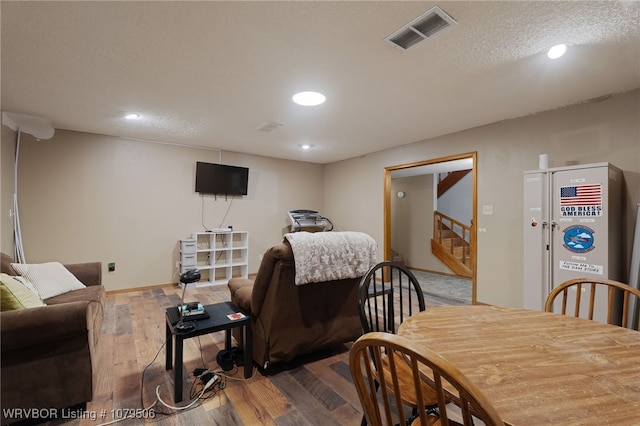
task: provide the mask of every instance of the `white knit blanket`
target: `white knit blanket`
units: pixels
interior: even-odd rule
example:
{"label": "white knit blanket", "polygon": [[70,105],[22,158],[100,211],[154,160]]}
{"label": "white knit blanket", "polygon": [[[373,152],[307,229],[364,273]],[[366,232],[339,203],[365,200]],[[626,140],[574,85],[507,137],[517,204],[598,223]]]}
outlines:
{"label": "white knit blanket", "polygon": [[377,263],[377,244],[374,239],[365,233],[357,232],[298,232],[285,234],[285,238],[290,244],[293,252],[295,265],[295,285],[310,283],[361,277],[372,267]]}

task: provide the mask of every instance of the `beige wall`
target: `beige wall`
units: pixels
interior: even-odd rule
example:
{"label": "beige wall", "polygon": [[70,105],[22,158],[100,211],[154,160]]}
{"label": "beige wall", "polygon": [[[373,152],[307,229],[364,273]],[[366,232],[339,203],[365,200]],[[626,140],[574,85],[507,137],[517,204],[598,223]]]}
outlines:
{"label": "beige wall", "polygon": [[[487,230],[478,234],[477,281],[477,301],[509,306],[522,306],[523,243],[522,238],[523,209],[522,205],[523,171],[537,169],[539,153],[548,153],[551,168],[577,162],[583,164],[608,161],[622,169],[625,181],[624,222],[625,271],[628,273],[636,204],[640,199],[640,89],[611,98],[492,124],[328,165],[325,170],[325,214],[339,221],[345,227],[353,227],[370,234],[378,241],[380,257],[383,244],[383,171],[384,167],[475,151],[478,151],[478,201],[479,213],[477,226]],[[494,215],[482,215],[482,205],[493,205]]]}
{"label": "beige wall", "polygon": [[[410,177],[392,179],[392,194],[391,201],[392,223],[392,249],[400,253],[403,257],[407,265],[414,268],[452,274],[451,270],[431,253],[431,240],[433,236],[434,188],[433,180],[435,175],[429,174]],[[407,194],[403,199],[396,196],[398,191],[403,191]]]}
{"label": "beige wall", "polygon": [[0,177],[1,185],[0,208],[0,251],[8,254],[13,255],[13,220],[8,213],[13,207],[14,177],[14,161],[15,155],[16,133],[5,126],[0,126],[2,129],[0,143]]}
{"label": "beige wall", "polygon": [[[323,166],[314,164],[223,152],[222,163],[249,167],[249,195],[227,200],[223,196],[203,198],[194,192],[195,161],[218,162],[220,152],[137,141],[107,136],[59,130],[51,140],[39,142],[29,135],[23,136],[20,157],[19,188],[21,220],[26,258],[29,263],[56,260],[63,262],[103,261],[104,283],[109,290],[169,283],[177,280],[178,239],[189,237],[193,231],[205,231],[202,222],[208,228],[232,225],[234,229],[249,231],[250,272],[257,272],[261,254],[270,246],[281,241],[289,223],[286,211],[297,208],[323,210],[322,187]],[[116,262],[116,274],[106,273],[107,262]]]}
{"label": "beige wall", "polygon": [[[380,260],[383,246],[383,167],[474,151],[478,152],[478,206],[493,205],[494,215],[479,215],[477,226],[487,231],[478,233],[478,301],[509,306],[522,306],[522,172],[536,168],[539,153],[548,153],[551,167],[577,163],[611,162],[624,171],[624,229],[625,265],[629,265],[636,205],[640,200],[640,90],[610,98],[493,124],[323,166],[226,152],[222,156],[223,163],[250,167],[249,195],[229,203],[222,198],[204,197],[204,221],[207,228],[228,225],[250,232],[250,272],[257,270],[259,256],[271,245],[280,241],[288,225],[286,212],[297,207],[320,210],[335,223],[335,229],[368,232],[378,243]],[[52,140],[36,142],[29,134],[23,137],[20,170],[20,206],[26,255],[29,262],[52,260],[71,262],[101,260],[105,269],[105,284],[109,290],[176,282],[177,240],[202,229],[202,198],[193,191],[195,161],[218,162],[218,152],[134,141],[113,137],[58,130]],[[11,151],[16,135],[2,127],[2,250],[7,251],[6,217],[8,213],[5,179],[12,174],[7,165],[7,151]],[[106,275],[106,263],[116,261],[116,275]]]}

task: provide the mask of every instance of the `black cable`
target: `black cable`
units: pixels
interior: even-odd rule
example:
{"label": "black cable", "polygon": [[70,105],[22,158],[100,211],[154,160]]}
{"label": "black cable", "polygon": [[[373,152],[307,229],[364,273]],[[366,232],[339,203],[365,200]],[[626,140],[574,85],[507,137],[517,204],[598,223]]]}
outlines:
{"label": "black cable", "polygon": [[227,209],[219,225],[219,227],[222,227],[227,216],[229,212],[229,211],[234,199],[234,196],[232,196],[230,201],[227,207]]}
{"label": "black cable", "polygon": [[[141,375],[140,396],[140,402],[142,407],[145,408],[144,401],[144,377],[147,370],[150,366],[154,364],[163,348],[166,346],[166,340],[158,350],[152,361],[148,364],[144,368]],[[159,409],[161,406],[166,407],[164,404],[157,404],[158,400],[156,400],[152,406],[155,407],[155,413],[170,416],[176,413],[170,412],[166,412]],[[192,385],[191,396],[192,400],[199,392],[193,392],[197,383],[197,380],[194,380]],[[187,411],[199,405],[200,404],[195,404],[194,406],[189,408],[183,411]],[[204,368],[201,372],[206,372],[210,370]],[[201,356],[202,359],[202,348],[200,344]],[[198,341],[200,341],[200,336],[198,336]],[[203,399],[201,395],[200,399]],[[215,385],[211,387],[212,389]],[[195,370],[194,375],[195,377]],[[204,365],[204,359],[203,362]]]}
{"label": "black cable", "polygon": [[[225,248],[229,248],[227,237],[227,235],[223,233],[224,234],[221,234],[222,239],[221,242],[223,247]],[[216,258],[216,263],[220,260],[221,256],[226,252],[223,251],[219,251]]]}
{"label": "black cable", "polygon": [[[200,338],[202,336],[197,336],[198,344],[200,351],[200,357],[202,364],[202,368],[198,368],[194,369],[193,374],[196,377],[202,379],[203,374],[209,373],[217,375],[218,379],[217,383],[212,386],[212,388],[218,387],[219,391],[220,390],[226,387],[226,382],[227,372],[217,370],[215,371],[210,370],[206,367],[206,363],[203,357],[203,353],[202,344]],[[235,370],[230,374],[235,374],[239,371],[239,367],[234,363]],[[201,380],[203,383],[203,385],[209,381],[207,380]]]}
{"label": "black cable", "polygon": [[[157,352],[153,359],[143,370],[141,375],[140,396],[140,403],[142,408],[145,408],[144,401],[144,378],[146,370],[155,362],[162,349],[166,346],[166,340],[161,346]],[[167,413],[162,411],[156,410],[156,413],[160,414],[169,415],[172,413]]]}
{"label": "black cable", "polygon": [[[204,194],[200,194],[201,196],[202,201],[201,212],[201,223],[206,232],[210,232],[211,230],[205,224],[205,199]],[[227,216],[229,212],[231,206],[235,197],[233,196],[232,196],[230,201],[228,204],[227,209],[218,227],[222,227]],[[217,198],[216,196],[216,200],[217,202]]]}
{"label": "black cable", "polygon": [[205,207],[204,194],[201,193],[202,204],[201,209],[201,223],[205,231],[209,232],[210,230],[211,229],[207,228],[204,222],[205,212]]}
{"label": "black cable", "polygon": [[202,364],[203,369],[206,371],[208,371],[208,369],[204,360],[203,355],[202,344],[200,339],[201,335],[197,337],[198,341],[198,345],[200,350],[200,357]]}

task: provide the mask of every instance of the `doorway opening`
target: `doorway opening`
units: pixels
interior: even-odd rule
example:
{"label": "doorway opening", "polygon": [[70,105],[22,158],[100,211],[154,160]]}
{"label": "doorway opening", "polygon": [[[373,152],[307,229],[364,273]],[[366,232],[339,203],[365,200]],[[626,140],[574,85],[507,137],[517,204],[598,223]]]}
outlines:
{"label": "doorway opening", "polygon": [[412,269],[416,277],[424,279],[423,289],[425,293],[451,300],[472,303],[476,302],[476,230],[475,225],[477,217],[477,152],[456,155],[387,167],[384,172],[384,259],[399,261]]}

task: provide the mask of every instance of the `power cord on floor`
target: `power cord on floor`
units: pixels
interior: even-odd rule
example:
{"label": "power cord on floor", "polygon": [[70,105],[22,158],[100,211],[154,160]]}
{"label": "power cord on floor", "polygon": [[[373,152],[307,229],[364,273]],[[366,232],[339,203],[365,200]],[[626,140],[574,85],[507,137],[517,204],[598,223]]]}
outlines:
{"label": "power cord on floor", "polygon": [[194,379],[194,384],[192,387],[191,395],[194,397],[194,391],[197,387],[198,383],[202,385],[204,390],[211,390],[211,394],[202,399],[207,399],[212,396],[216,394],[217,391],[225,388],[226,384],[220,375],[221,372],[213,371],[208,369],[200,368],[196,368],[193,372]]}
{"label": "power cord on floor", "polygon": [[[140,406],[144,407],[144,400],[143,396],[144,390],[144,379],[145,373],[150,366],[155,362],[163,348],[165,347],[166,343],[165,341],[158,350],[152,361],[148,364],[144,368],[141,375],[140,396]],[[117,423],[124,420],[135,418],[135,414],[131,414],[131,415],[116,419],[111,421],[98,424],[97,426],[105,426]],[[156,399],[149,407],[143,408],[143,413],[150,413],[152,408],[156,406],[158,400]],[[157,412],[159,414],[167,414],[169,413]],[[156,411],[153,411],[154,415],[155,415]]]}
{"label": "power cord on floor", "polygon": [[[148,413],[155,407],[159,408],[162,406],[177,411],[183,411],[194,407],[197,403],[212,397],[219,391],[226,387],[225,379],[234,380],[247,380],[249,379],[234,377],[226,374],[222,371],[214,371],[207,368],[196,368],[193,372],[194,380],[190,394],[191,398],[191,402],[183,406],[175,406],[168,403],[163,400],[160,395],[161,384],[155,388],[156,399],[148,407],[143,408],[143,412]],[[140,393],[140,406],[144,407],[144,380],[146,371],[154,364],[163,348],[167,345],[165,341],[158,350],[153,359],[150,363],[146,365],[141,374]],[[96,426],[108,426],[128,419],[132,419],[136,418],[134,414],[107,422],[101,423]],[[201,359],[204,366],[205,363],[202,355],[203,351],[199,335],[198,338],[198,343],[200,347]],[[156,409],[153,414],[171,415],[175,413],[160,411]],[[201,385],[202,389],[196,390]],[[236,372],[239,370],[236,364]]]}
{"label": "power cord on floor", "polygon": [[[163,406],[172,410],[180,411],[189,409],[194,407],[196,403],[201,402],[204,398],[205,393],[209,392],[215,394],[214,384],[218,383],[218,388],[220,389],[224,388],[224,384],[220,385],[222,383],[215,374],[211,374],[211,375],[203,377],[207,380],[201,384],[205,385],[195,396],[193,391],[191,394],[191,402],[184,406],[174,406],[164,401],[160,396],[160,389],[161,385],[158,385],[155,390],[156,398],[147,410],[148,410],[156,406],[159,408]],[[144,380],[147,369],[154,364],[160,353],[166,345],[165,341],[159,349],[153,359],[143,370],[141,375],[140,398],[141,406],[144,406]],[[200,378],[201,383],[204,378],[199,377],[206,373],[210,370],[203,369],[196,375],[194,371],[194,378]],[[156,410],[154,413],[166,415],[170,415],[174,413]],[[123,418],[115,421],[97,426],[105,426],[125,419]],[[194,380],[194,386],[196,381],[198,380]]]}
{"label": "power cord on floor", "polygon": [[208,388],[212,386],[217,378],[218,377],[214,377],[208,382],[197,397],[192,400],[192,402],[185,406],[174,406],[167,403],[161,399],[160,394],[160,384],[156,388],[156,395],[158,402],[159,402],[166,407],[177,411],[181,410],[185,410],[190,408],[196,403],[200,402],[200,398],[204,395]]}
{"label": "power cord on floor", "polygon": [[[236,377],[226,374],[225,374],[224,370],[219,370],[213,371],[206,368],[198,368],[194,369],[193,373],[194,377],[198,377],[203,373],[209,371],[218,375],[222,378],[232,380],[241,381],[245,381],[249,380],[255,376],[257,369],[254,365],[252,368],[252,373],[249,378],[240,377]],[[202,343],[199,335],[197,338],[200,351],[200,357],[203,367],[206,367],[206,362],[204,361]],[[232,374],[236,374],[239,369],[238,365],[234,361],[234,370]],[[224,388],[224,384],[222,384],[221,389]]]}

